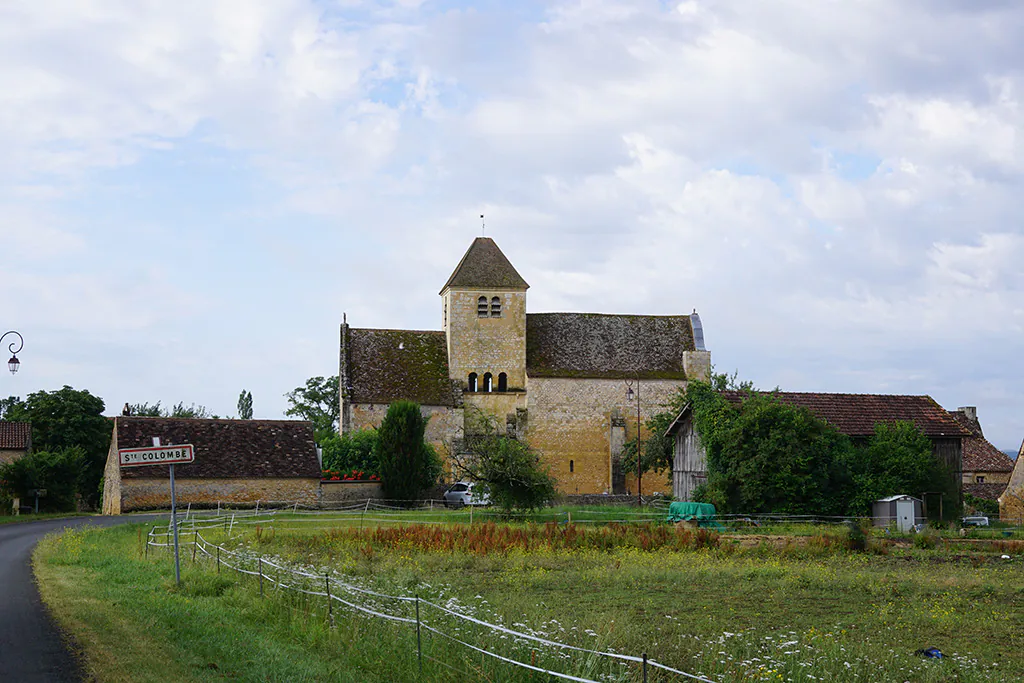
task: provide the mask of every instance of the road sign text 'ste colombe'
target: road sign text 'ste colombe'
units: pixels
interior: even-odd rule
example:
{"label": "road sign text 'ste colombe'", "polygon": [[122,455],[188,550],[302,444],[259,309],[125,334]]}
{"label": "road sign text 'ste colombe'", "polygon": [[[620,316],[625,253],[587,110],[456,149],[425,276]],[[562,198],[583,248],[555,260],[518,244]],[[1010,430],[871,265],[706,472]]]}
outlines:
{"label": "road sign text 'ste colombe'", "polygon": [[194,447],[190,444],[181,445],[123,449],[118,449],[119,463],[122,467],[154,465],[163,465],[181,463],[190,463],[194,461]]}

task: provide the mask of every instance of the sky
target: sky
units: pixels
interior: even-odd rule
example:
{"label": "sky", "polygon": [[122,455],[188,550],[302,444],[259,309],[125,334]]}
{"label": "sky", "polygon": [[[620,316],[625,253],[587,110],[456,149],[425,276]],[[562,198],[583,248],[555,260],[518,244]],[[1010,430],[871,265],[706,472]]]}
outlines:
{"label": "sky", "polygon": [[718,0],[432,1],[195,0],[5,0],[0,9],[0,267],[4,306],[0,326],[24,334],[20,373],[0,377],[0,396],[71,386],[102,396],[111,415],[125,402],[200,403],[219,415],[234,415],[240,390],[253,392],[255,418],[281,418],[287,393],[312,376],[337,374],[341,315],[354,327],[441,329],[441,287],[486,219],[486,229],[529,283],[528,310],[701,315],[715,369],[786,391],[929,394],[946,408],[975,405],[987,437],[999,448],[1016,450],[1024,437],[1024,4],[1008,0]]}

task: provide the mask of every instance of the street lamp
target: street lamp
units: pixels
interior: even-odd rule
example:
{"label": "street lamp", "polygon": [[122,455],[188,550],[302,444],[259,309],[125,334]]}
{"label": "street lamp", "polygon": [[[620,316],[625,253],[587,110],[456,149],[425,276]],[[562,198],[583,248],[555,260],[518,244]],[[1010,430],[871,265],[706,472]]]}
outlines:
{"label": "street lamp", "polygon": [[642,481],[641,458],[641,441],[640,437],[641,421],[640,388],[641,383],[638,376],[636,380],[636,392],[633,391],[633,380],[626,380],[627,389],[626,393],[627,401],[631,402],[636,398],[637,416],[637,425],[636,446],[637,468],[638,500],[638,506],[642,506]]}
{"label": "street lamp", "polygon": [[[12,341],[9,345],[9,350],[12,354],[12,356],[8,362],[9,369],[12,374],[16,374],[20,366],[20,362],[16,355],[16,353],[21,351],[24,345],[24,341],[22,335],[16,331],[11,330],[0,336],[0,344],[9,335],[16,335],[19,341]],[[17,349],[14,348],[17,344]]]}

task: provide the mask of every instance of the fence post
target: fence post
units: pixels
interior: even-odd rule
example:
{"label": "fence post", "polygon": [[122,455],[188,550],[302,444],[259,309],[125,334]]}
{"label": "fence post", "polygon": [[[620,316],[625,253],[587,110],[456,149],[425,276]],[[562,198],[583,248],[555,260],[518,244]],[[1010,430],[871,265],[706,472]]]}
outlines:
{"label": "fence post", "polygon": [[643,683],[647,683],[648,679],[647,669],[648,665],[648,657],[645,651],[642,655],[643,660],[642,677]]}
{"label": "fence post", "polygon": [[259,506],[260,500],[257,500],[255,510],[255,515],[253,515],[258,517],[259,513]]}
{"label": "fence post", "polygon": [[417,644],[418,660],[420,677],[422,678],[422,653],[421,640],[420,617],[420,602],[418,594],[416,594],[416,630]]}
{"label": "fence post", "polygon": [[328,621],[330,626],[333,627],[333,610],[332,599],[330,589],[329,579],[329,575],[325,573],[325,586],[327,598],[328,606]]}
{"label": "fence post", "polygon": [[262,565],[262,560],[261,556],[258,560],[259,587],[261,598],[264,594],[263,582]]}
{"label": "fence post", "polygon": [[148,551],[152,534],[152,529],[147,535],[145,550],[145,557],[148,561]]}
{"label": "fence post", "polygon": [[470,515],[469,514],[470,519],[469,522],[471,526],[473,523],[473,507],[474,506],[470,505],[470,511],[469,509]]}
{"label": "fence post", "polygon": [[198,532],[194,529],[193,551],[192,556],[192,561],[195,565],[198,539]]}
{"label": "fence post", "polygon": [[217,553],[216,554],[217,572],[219,575],[220,571],[220,548],[219,544],[216,548]]}

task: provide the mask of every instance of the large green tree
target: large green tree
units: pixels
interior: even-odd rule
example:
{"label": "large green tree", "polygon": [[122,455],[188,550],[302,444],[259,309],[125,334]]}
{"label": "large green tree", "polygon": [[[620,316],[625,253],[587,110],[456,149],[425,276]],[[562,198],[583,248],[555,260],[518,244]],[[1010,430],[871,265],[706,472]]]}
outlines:
{"label": "large green tree", "polygon": [[4,408],[4,419],[30,422],[32,426],[32,444],[35,451],[57,452],[77,447],[83,452],[79,475],[76,479],[79,494],[87,505],[95,506],[99,499],[100,484],[111,438],[112,422],[102,415],[105,406],[103,400],[86,390],[76,390],[68,385],[57,391],[39,391],[28,395],[24,402],[17,400],[6,402]]}
{"label": "large green tree", "polygon": [[300,418],[312,422],[318,441],[324,441],[330,434],[338,432],[340,412],[340,401],[338,376],[327,377],[317,376],[308,379],[305,385],[285,394],[291,406],[284,411],[286,415]]}
{"label": "large green tree", "polygon": [[[874,434],[864,446],[856,449],[849,463],[854,485],[850,502],[851,514],[870,514],[872,502],[886,496],[897,494],[908,494],[921,497],[931,494],[943,495],[943,512],[958,513],[956,506],[956,489],[954,481],[944,464],[933,455],[931,441],[910,421],[876,423]],[[938,516],[938,509],[929,509],[930,516]]]}
{"label": "large green tree", "polygon": [[380,474],[378,458],[379,442],[379,435],[376,429],[367,429],[341,435],[334,433],[330,434],[320,442],[323,458],[323,468],[328,470],[341,471],[357,470],[369,474]]}
{"label": "large green tree", "polygon": [[383,491],[387,497],[396,500],[415,500],[424,490],[437,483],[442,471],[440,462],[433,449],[424,440],[427,421],[422,415],[419,404],[408,401],[398,401],[390,405],[379,430],[378,461]]}
{"label": "large green tree", "polygon": [[698,495],[724,512],[835,515],[845,514],[849,498],[850,479],[846,464],[852,456],[853,447],[848,438],[804,408],[785,405],[769,393],[761,394],[751,393],[737,407],[731,404],[708,384],[694,381],[688,389],[695,426],[706,452],[708,480]]}

